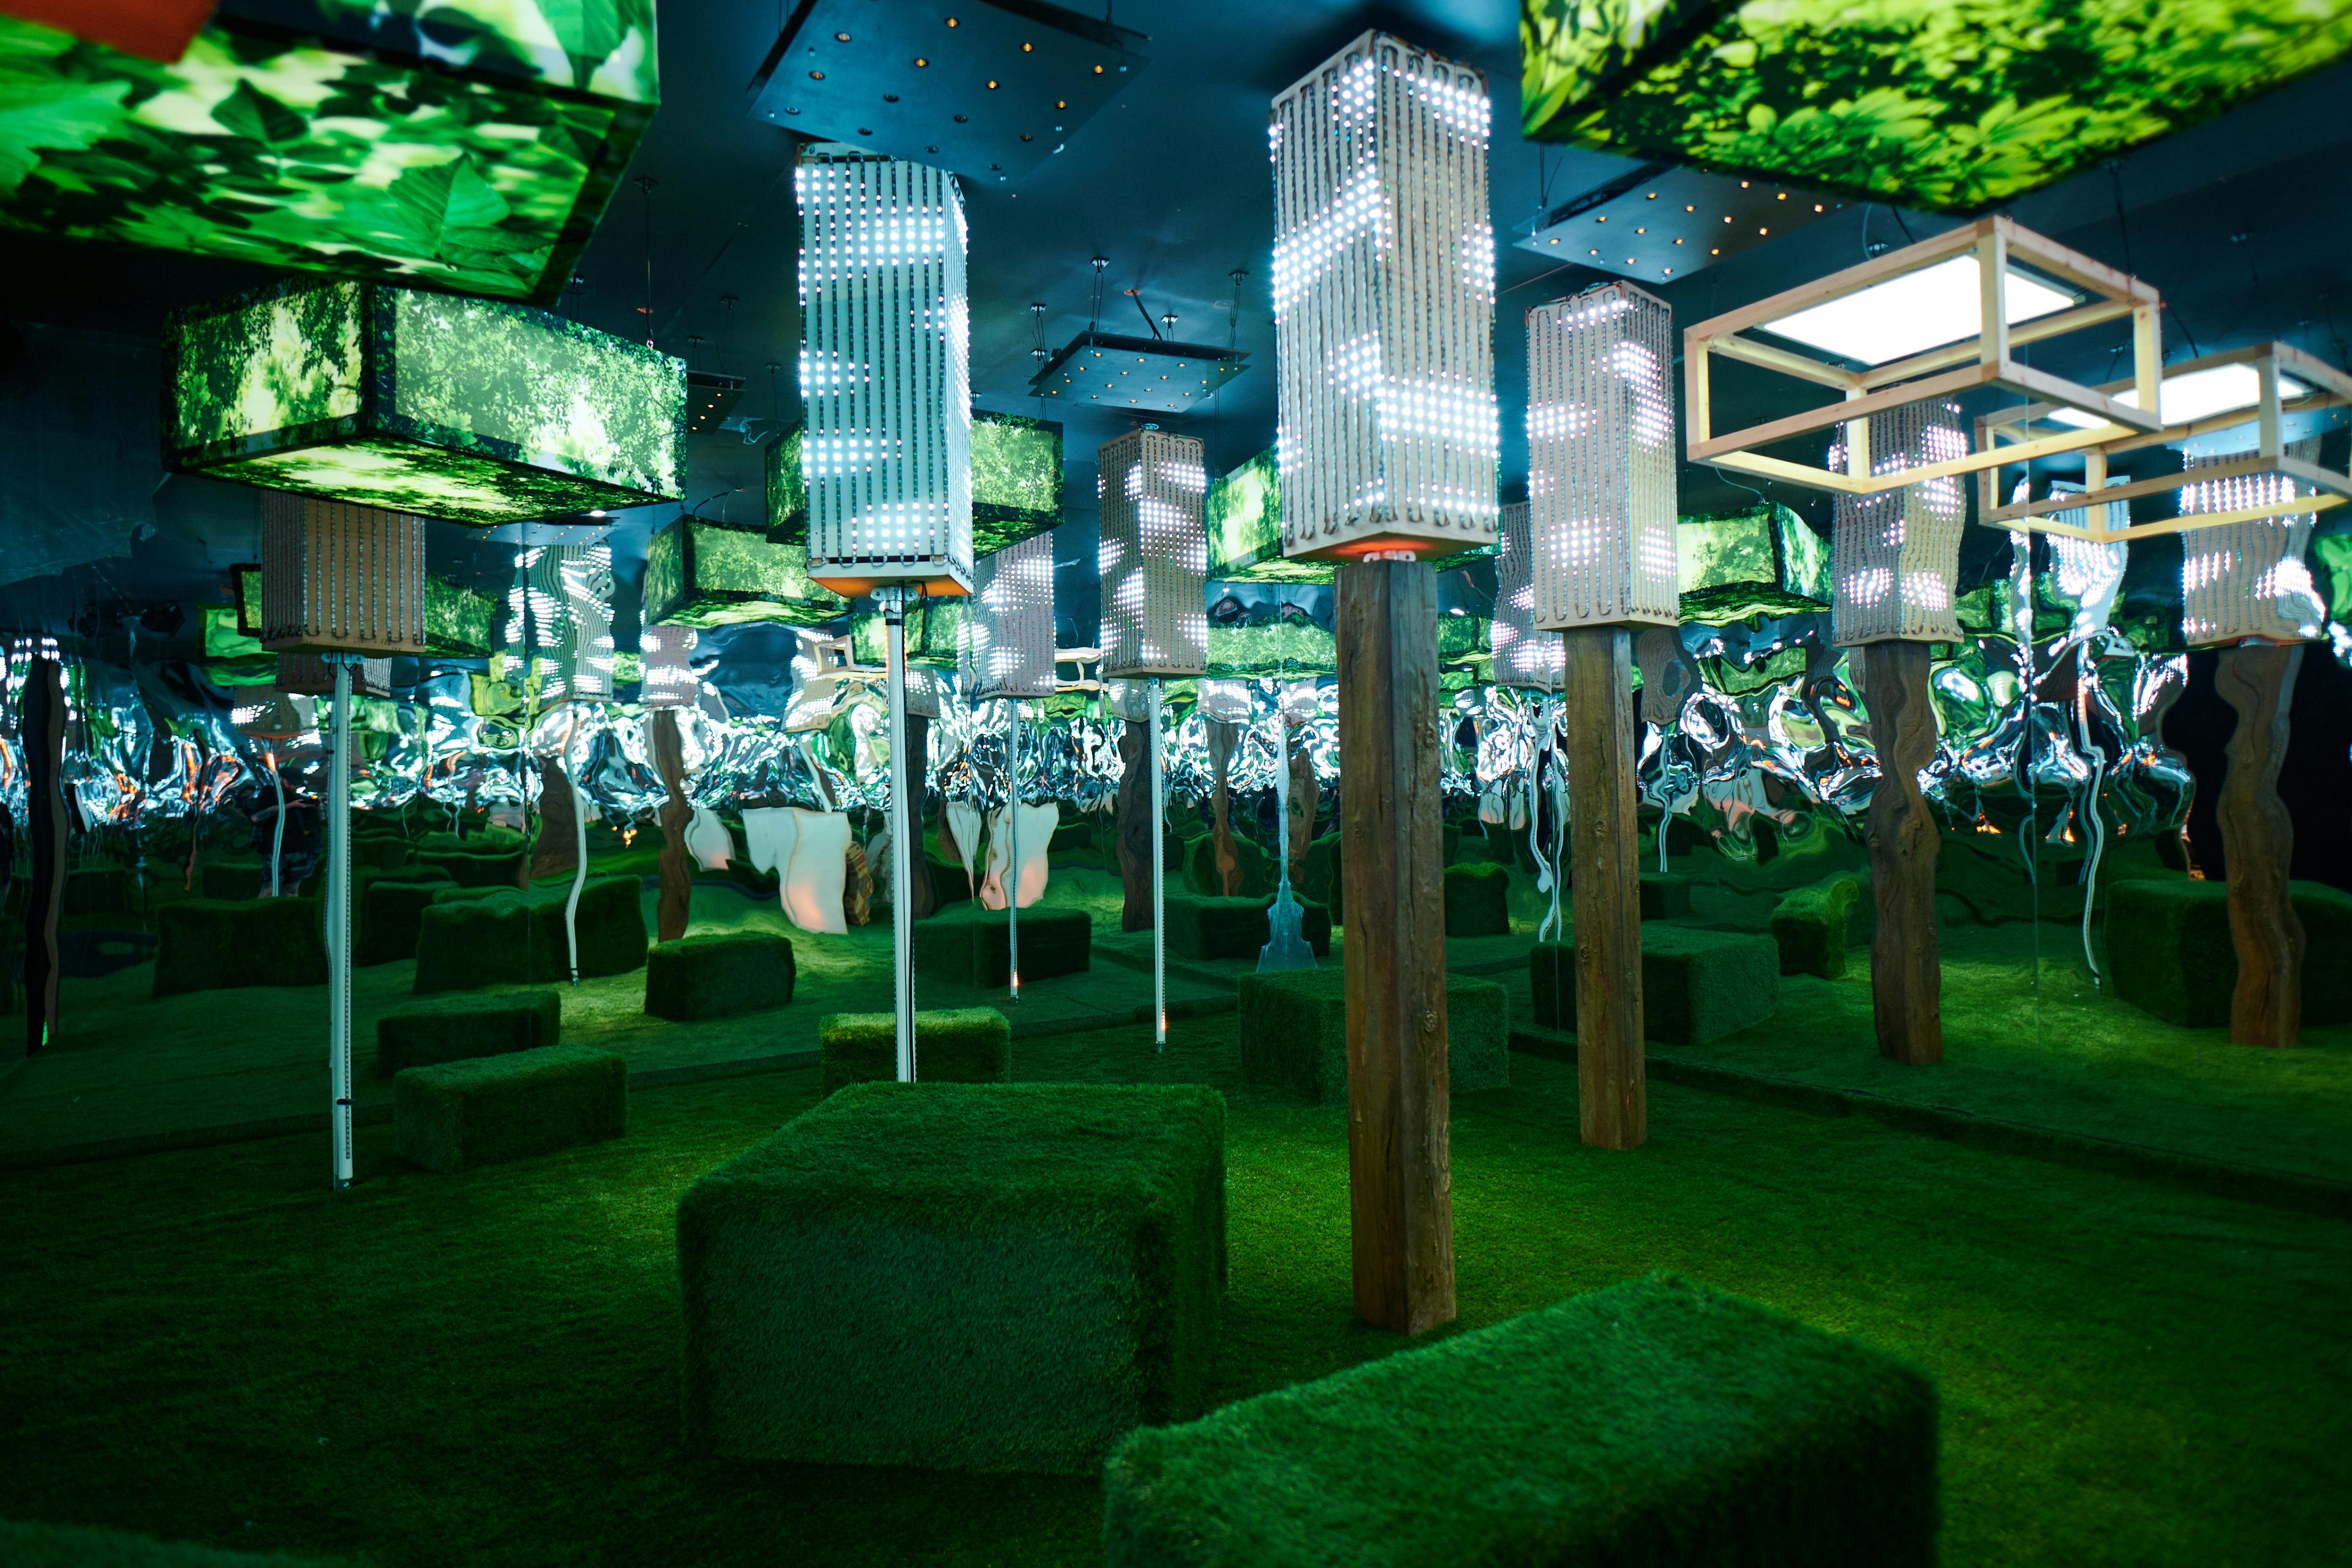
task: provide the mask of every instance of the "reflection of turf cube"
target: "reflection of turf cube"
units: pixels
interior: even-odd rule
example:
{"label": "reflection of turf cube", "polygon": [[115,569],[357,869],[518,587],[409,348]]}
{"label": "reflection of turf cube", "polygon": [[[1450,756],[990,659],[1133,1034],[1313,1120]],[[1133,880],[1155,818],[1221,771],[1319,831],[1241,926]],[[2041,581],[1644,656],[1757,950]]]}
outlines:
{"label": "reflection of turf cube", "polygon": [[[266,859],[259,862],[207,863],[201,869],[200,882],[203,898],[215,901],[249,901],[268,896],[271,883],[269,864]],[[303,890],[305,884],[288,865],[281,865],[280,895],[293,898]],[[323,890],[323,877],[312,877],[306,885],[314,898]]]}
{"label": "reflection of turf cube", "polygon": [[325,984],[328,975],[320,905],[316,900],[288,898],[246,901],[192,900],[163,905],[156,911],[158,941],[152,994],[159,996],[209,989]]}
{"label": "reflection of turf cube", "polygon": [[[1196,898],[1171,896],[1166,899],[1167,919],[1166,946],[1171,955],[1194,960],[1255,959],[1270,939],[1270,898]],[[1318,904],[1302,901],[1302,932],[1310,948],[1320,956],[1330,952],[1330,915]]]}
{"label": "reflection of turf cube", "polygon": [[[963,1083],[1001,1083],[1009,1078],[1010,1022],[992,1007],[919,1011],[916,1017],[917,1077],[925,1081]],[[890,1014],[829,1014],[821,1020],[819,1035],[823,1089],[827,1094],[855,1082],[896,1080],[896,1017]]]}
{"label": "reflection of turf cube", "polygon": [[[568,980],[571,973],[565,916],[569,883],[544,885],[525,894],[510,889],[443,889],[421,915],[415,989],[418,994],[502,984],[547,984]],[[588,977],[627,972],[645,963],[646,944],[638,879],[627,877],[590,877],[583,889],[577,917],[579,974]]]}
{"label": "reflection of turf cube", "polygon": [[446,1172],[543,1154],[578,1144],[619,1137],[625,1131],[626,1060],[616,1053],[551,1044],[527,1050],[404,1070],[394,1078],[394,1145],[398,1158],[426,1170]]}
{"label": "reflection of turf cube", "polygon": [[278,1554],[250,1554],[82,1526],[41,1524],[0,1521],[0,1561],[14,1568],[332,1568],[326,1560]]}
{"label": "reflection of turf cube", "polygon": [[418,852],[416,858],[420,866],[445,870],[458,886],[469,889],[520,888],[527,850],[497,848],[484,850],[428,848]]}
{"label": "reflection of turf cube", "polygon": [[[1322,1105],[1344,1105],[1348,1098],[1347,1033],[1344,969],[1335,967],[1240,975],[1238,1005],[1243,1076],[1246,1082],[1276,1088]],[[1504,988],[1493,982],[1449,973],[1446,978],[1449,1088],[1455,1094],[1505,1087],[1509,1083],[1508,1023]]]}
{"label": "reflection of turf cube", "polygon": [[1643,872],[1639,874],[1640,919],[1643,921],[1666,920],[1687,917],[1691,911],[1691,889],[1688,878],[1677,873]]}
{"label": "reflection of turf cube", "polygon": [[1858,1341],[1826,1333],[1742,1299],[1656,1274],[1224,1407],[1192,1425],[1139,1430],[1123,1442],[1104,1470],[1104,1534],[1110,1568],[1476,1563],[1857,1563],[1931,1568],[1938,1527],[1937,1393],[1926,1374]]}
{"label": "reflection of turf cube", "polygon": [[646,956],[646,1013],[680,1022],[788,1005],[793,994],[796,969],[791,942],[780,935],[757,931],[699,936],[654,945]]}
{"label": "reflection of turf cube", "polygon": [[1509,934],[1509,922],[1507,907],[1508,870],[1498,864],[1447,865],[1444,872],[1444,933],[1449,937],[1467,938]]}
{"label": "reflection of turf cube", "polygon": [[[2116,996],[2169,1022],[2192,1027],[2227,1025],[2239,967],[2228,921],[2226,883],[2207,880],[2153,879],[2115,882],[2106,891],[2105,952]],[[2352,895],[2323,884],[2299,881],[2290,884],[2291,898],[2306,936],[2302,994],[2304,1024],[2320,1026],[2352,1019]]]}
{"label": "reflection of turf cube", "polygon": [[[1777,1008],[1780,954],[1773,939],[1760,935],[1653,923],[1641,931],[1644,1031],[1647,1039],[1677,1044],[1703,1044],[1765,1021]],[[1573,931],[1570,942],[1538,942],[1528,954],[1535,1020],[1541,1026],[1570,1030],[1576,1028]]]}
{"label": "reflection of turf cube", "polygon": [[[1006,911],[986,910],[974,903],[914,923],[913,957],[919,977],[993,989],[1010,984],[1011,940]],[[1084,910],[1034,905],[1018,912],[1022,978],[1025,983],[1087,971],[1090,967],[1092,922]]]}
{"label": "reflection of turf cube", "polygon": [[686,1326],[684,1416],[688,1447],[731,1458],[1088,1475],[1134,1426],[1192,1417],[1203,1406],[1224,1259],[1223,1100],[1203,1086],[870,1084],[847,1088],[691,1187],[679,1205],[678,1239]]}
{"label": "reflection of turf cube", "polygon": [[1861,896],[1861,884],[1853,878],[1836,878],[1787,893],[1775,907],[1770,917],[1771,933],[1779,950],[1780,973],[1809,973],[1833,979],[1845,973],[1849,916]]}
{"label": "reflection of turf cube", "polygon": [[440,868],[406,867],[394,876],[373,871],[354,873],[354,964],[367,965],[415,958],[424,910],[431,904],[436,895],[456,885]]}
{"label": "reflection of turf cube", "polygon": [[487,996],[463,995],[437,997],[413,1003],[378,1020],[376,1073],[386,1078],[408,1068],[532,1049],[560,1043],[561,1001],[557,992],[542,991]]}
{"label": "reflection of turf cube", "polygon": [[[1238,831],[1232,835],[1235,856],[1240,896],[1261,897],[1271,892],[1276,869],[1265,850]],[[1223,897],[1223,879],[1217,866],[1215,838],[1213,833],[1192,840],[1187,850],[1183,885],[1198,896]]]}

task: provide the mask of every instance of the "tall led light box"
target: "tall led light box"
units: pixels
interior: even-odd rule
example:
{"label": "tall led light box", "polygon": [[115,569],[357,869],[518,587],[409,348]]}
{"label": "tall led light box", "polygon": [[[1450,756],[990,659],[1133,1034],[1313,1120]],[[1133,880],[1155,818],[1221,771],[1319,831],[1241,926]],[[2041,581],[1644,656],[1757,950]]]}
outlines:
{"label": "tall led light box", "polygon": [[[1966,225],[1689,327],[1685,335],[1685,410],[1688,459],[1845,494],[1859,494],[2064,452],[2158,427],[2152,405],[2161,362],[2159,296],[2144,282],[2020,227],[2003,216]],[[2078,412],[2085,426],[2042,432],[2002,452],[1959,450],[1930,473],[1899,477],[1873,462],[1866,422],[1882,412],[1992,390]],[[1721,357],[1819,385],[1839,401],[1718,436],[1713,426],[1712,363]],[[2027,345],[2127,321],[2136,400],[2130,402],[2025,363],[2016,352]],[[1771,454],[1769,448],[1835,428],[1843,460],[1827,466]]]}
{"label": "tall led light box", "polygon": [[1583,626],[1675,624],[1678,605],[1676,471],[1671,387],[1671,311],[1664,302],[1628,283],[1615,282],[1528,311],[1529,502],[1535,626],[1548,630]]}
{"label": "tall led light box", "polygon": [[[2305,558],[2317,520],[2314,512],[2248,516],[2312,497],[2291,476],[2232,474],[2231,459],[2189,458],[2179,496],[2183,518],[2233,517],[2238,520],[2199,528],[2183,540],[2183,636],[2191,647],[2226,647],[2251,641],[2286,643],[2322,637],[2329,616]],[[2316,437],[2289,445],[2289,454],[2307,460],[2315,456]]]}
{"label": "tall led light box", "polygon": [[1560,638],[1553,632],[1538,630],[1534,622],[1536,591],[1529,503],[1505,504],[1500,510],[1495,607],[1492,627],[1493,680],[1497,686],[1554,694],[1561,686],[1564,656]]}
{"label": "tall led light box", "polygon": [[639,703],[648,709],[688,707],[694,705],[699,691],[699,681],[690,665],[698,637],[695,629],[677,626],[647,625],[640,630],[640,647],[643,664]]}
{"label": "tall led light box", "polygon": [[1915,405],[1873,417],[1869,432],[1874,475],[1885,479],[1920,470],[1940,476],[1862,495],[1837,497],[1832,546],[1832,625],[1833,642],[1842,647],[1885,641],[1958,642],[1961,637],[1955,607],[1959,547],[1967,519],[1962,481],[1948,470],[1949,459],[1968,447],[1957,416],[1947,407]]}
{"label": "tall led light box", "polygon": [[1206,482],[1201,440],[1142,427],[1105,444],[1097,450],[1100,499],[1098,572],[1101,595],[1102,678],[1198,677],[1207,670],[1205,592],[1206,544],[1202,515]]}
{"label": "tall led light box", "polygon": [[973,590],[967,615],[971,680],[967,691],[974,702],[999,698],[1046,698],[1055,694],[1054,561],[1052,535],[1039,535],[1008,549],[978,558]]}
{"label": "tall led light box", "polygon": [[1331,557],[1403,550],[1429,558],[1492,543],[1498,436],[1491,337],[1495,255],[1487,197],[1488,105],[1482,73],[1374,31],[1352,43],[1274,100],[1268,131],[1276,203],[1273,287],[1279,365],[1278,447],[1286,556]]}
{"label": "tall led light box", "polygon": [[425,524],[422,518],[276,493],[263,500],[259,639],[264,648],[283,654],[334,651],[416,655],[425,652]]}
{"label": "tall led light box", "polygon": [[681,499],[686,475],[684,362],[535,309],[362,282],[286,284],[174,314],[165,331],[165,466],[176,471],[484,527]]}
{"label": "tall led light box", "polygon": [[853,596],[887,586],[924,593],[968,593],[973,555],[966,228],[961,195],[954,178],[941,171],[826,142],[805,151],[795,175],[803,222],[800,286],[803,332],[801,370],[807,420],[802,467],[810,503],[810,574],[820,584]]}
{"label": "tall led light box", "polygon": [[544,705],[569,699],[607,700],[614,695],[613,575],[610,546],[604,543],[549,545],[541,558],[560,605],[552,637],[542,631],[540,645],[551,651],[550,668],[541,698]]}

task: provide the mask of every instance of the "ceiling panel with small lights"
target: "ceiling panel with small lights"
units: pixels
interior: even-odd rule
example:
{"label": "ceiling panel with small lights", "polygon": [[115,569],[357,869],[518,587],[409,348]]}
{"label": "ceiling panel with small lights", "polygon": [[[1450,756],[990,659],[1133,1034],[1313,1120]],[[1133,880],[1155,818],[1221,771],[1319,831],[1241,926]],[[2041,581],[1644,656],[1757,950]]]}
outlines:
{"label": "ceiling panel with small lights", "polygon": [[1642,281],[1659,283],[1689,274],[1806,226],[1844,206],[1843,200],[1775,183],[1653,163],[1550,208],[1524,224],[1517,247]]}

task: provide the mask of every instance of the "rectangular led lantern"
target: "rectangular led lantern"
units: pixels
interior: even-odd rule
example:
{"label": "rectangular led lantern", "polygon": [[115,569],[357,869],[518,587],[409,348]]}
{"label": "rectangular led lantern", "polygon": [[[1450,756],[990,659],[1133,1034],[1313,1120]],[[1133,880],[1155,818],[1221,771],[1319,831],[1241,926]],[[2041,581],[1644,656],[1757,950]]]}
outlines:
{"label": "rectangular led lantern", "polygon": [[877,156],[836,143],[805,149],[795,175],[803,230],[799,276],[803,319],[802,383],[808,424],[801,457],[810,503],[810,567],[817,582],[841,594],[863,595],[887,585],[931,594],[969,592],[973,552],[967,235],[961,195],[954,178],[940,169]]}
{"label": "rectangular led lantern", "polygon": [[[1841,647],[1887,641],[1958,642],[1961,637],[1955,608],[1959,545],[1966,524],[1966,500],[1962,479],[1949,469],[1949,458],[1968,446],[1958,416],[1943,405],[1915,404],[1872,416],[1869,434],[1875,473],[1899,481],[1865,494],[1841,494],[1836,499],[1832,545],[1832,627],[1833,642]],[[1929,476],[1899,483],[1904,474]]]}
{"label": "rectangular led lantern", "polygon": [[283,493],[264,497],[261,519],[261,613],[258,635],[264,648],[279,653],[357,652],[413,655],[425,653],[425,519]]}
{"label": "rectangular led lantern", "polygon": [[533,308],[366,283],[318,282],[281,285],[174,314],[165,331],[165,465],[174,471],[485,527],[681,499],[686,477],[683,362]]}
{"label": "rectangular led lantern", "polygon": [[[2329,616],[2305,558],[2317,521],[2315,509],[2284,513],[2272,509],[2302,500],[2308,509],[2314,494],[2287,475],[2228,473],[2230,459],[2189,458],[2179,499],[2184,517],[2231,517],[2234,521],[2205,524],[2183,541],[2183,637],[2191,647],[2224,647],[2250,641],[2282,643],[2322,637]],[[2316,436],[2291,444],[2289,455],[2305,462],[2316,457]]]}
{"label": "rectangular led lantern", "polygon": [[1030,384],[1036,395],[1062,405],[1126,408],[1149,413],[1185,414],[1211,402],[1223,386],[1247,369],[1247,353],[1240,350],[1089,331],[1080,334],[1045,363]]}
{"label": "rectangular led lantern", "polygon": [[1493,543],[1498,434],[1491,335],[1495,285],[1487,189],[1488,106],[1483,75],[1381,32],[1368,32],[1274,100],[1268,126],[1276,207],[1273,277],[1279,378],[1277,442],[1284,492],[1285,554],[1313,559],[1391,551],[1436,557]]}
{"label": "rectangular led lantern", "polygon": [[981,556],[976,560],[974,591],[967,605],[970,696],[975,701],[1002,698],[1046,698],[1056,691],[1053,537],[1041,534],[1002,551]]}
{"label": "rectangular led lantern", "polygon": [[1497,686],[1546,692],[1558,692],[1564,684],[1565,647],[1557,631],[1538,629],[1534,623],[1536,591],[1529,503],[1507,503],[1500,509],[1495,606],[1491,633],[1493,679]]}
{"label": "rectangular led lantern", "polygon": [[1206,487],[1202,442],[1146,426],[1105,444],[1098,449],[1100,602],[1103,679],[1198,676],[1206,672],[1206,542],[1202,510]]}
{"label": "rectangular led lantern", "polygon": [[1843,208],[1837,198],[1767,179],[1740,177],[1654,162],[1551,207],[1523,225],[1514,247],[1552,259],[1659,284],[1734,257]]}
{"label": "rectangular led lantern", "polygon": [[760,533],[728,529],[690,517],[680,517],[649,539],[643,592],[645,623],[705,628],[756,622],[807,626],[824,625],[849,612],[849,602],[812,580],[804,547],[773,543]]}

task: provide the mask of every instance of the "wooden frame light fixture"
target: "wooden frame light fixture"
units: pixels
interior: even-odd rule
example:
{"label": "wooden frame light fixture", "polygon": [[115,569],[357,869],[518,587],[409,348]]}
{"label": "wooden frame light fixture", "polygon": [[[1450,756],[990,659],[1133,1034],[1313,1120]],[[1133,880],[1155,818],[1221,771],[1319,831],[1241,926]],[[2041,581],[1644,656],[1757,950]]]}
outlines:
{"label": "wooden frame light fixture", "polygon": [[[2160,300],[2154,287],[1997,216],[1979,220],[1690,327],[1685,333],[1685,374],[1688,459],[1849,495],[1865,495],[2158,431],[2153,414],[2161,364]],[[1880,468],[1868,445],[1869,417],[1921,402],[1949,399],[1984,388],[1997,388],[2084,416],[2086,424],[2042,432],[1997,453],[1978,450],[1921,468]],[[1712,427],[1710,392],[1712,363],[1719,356],[1833,389],[1842,402],[1719,435]],[[2135,402],[2073,383],[2013,358],[2018,347],[2123,320],[2131,321]],[[1764,455],[1763,447],[1842,425],[1839,467],[1818,466]]]}

